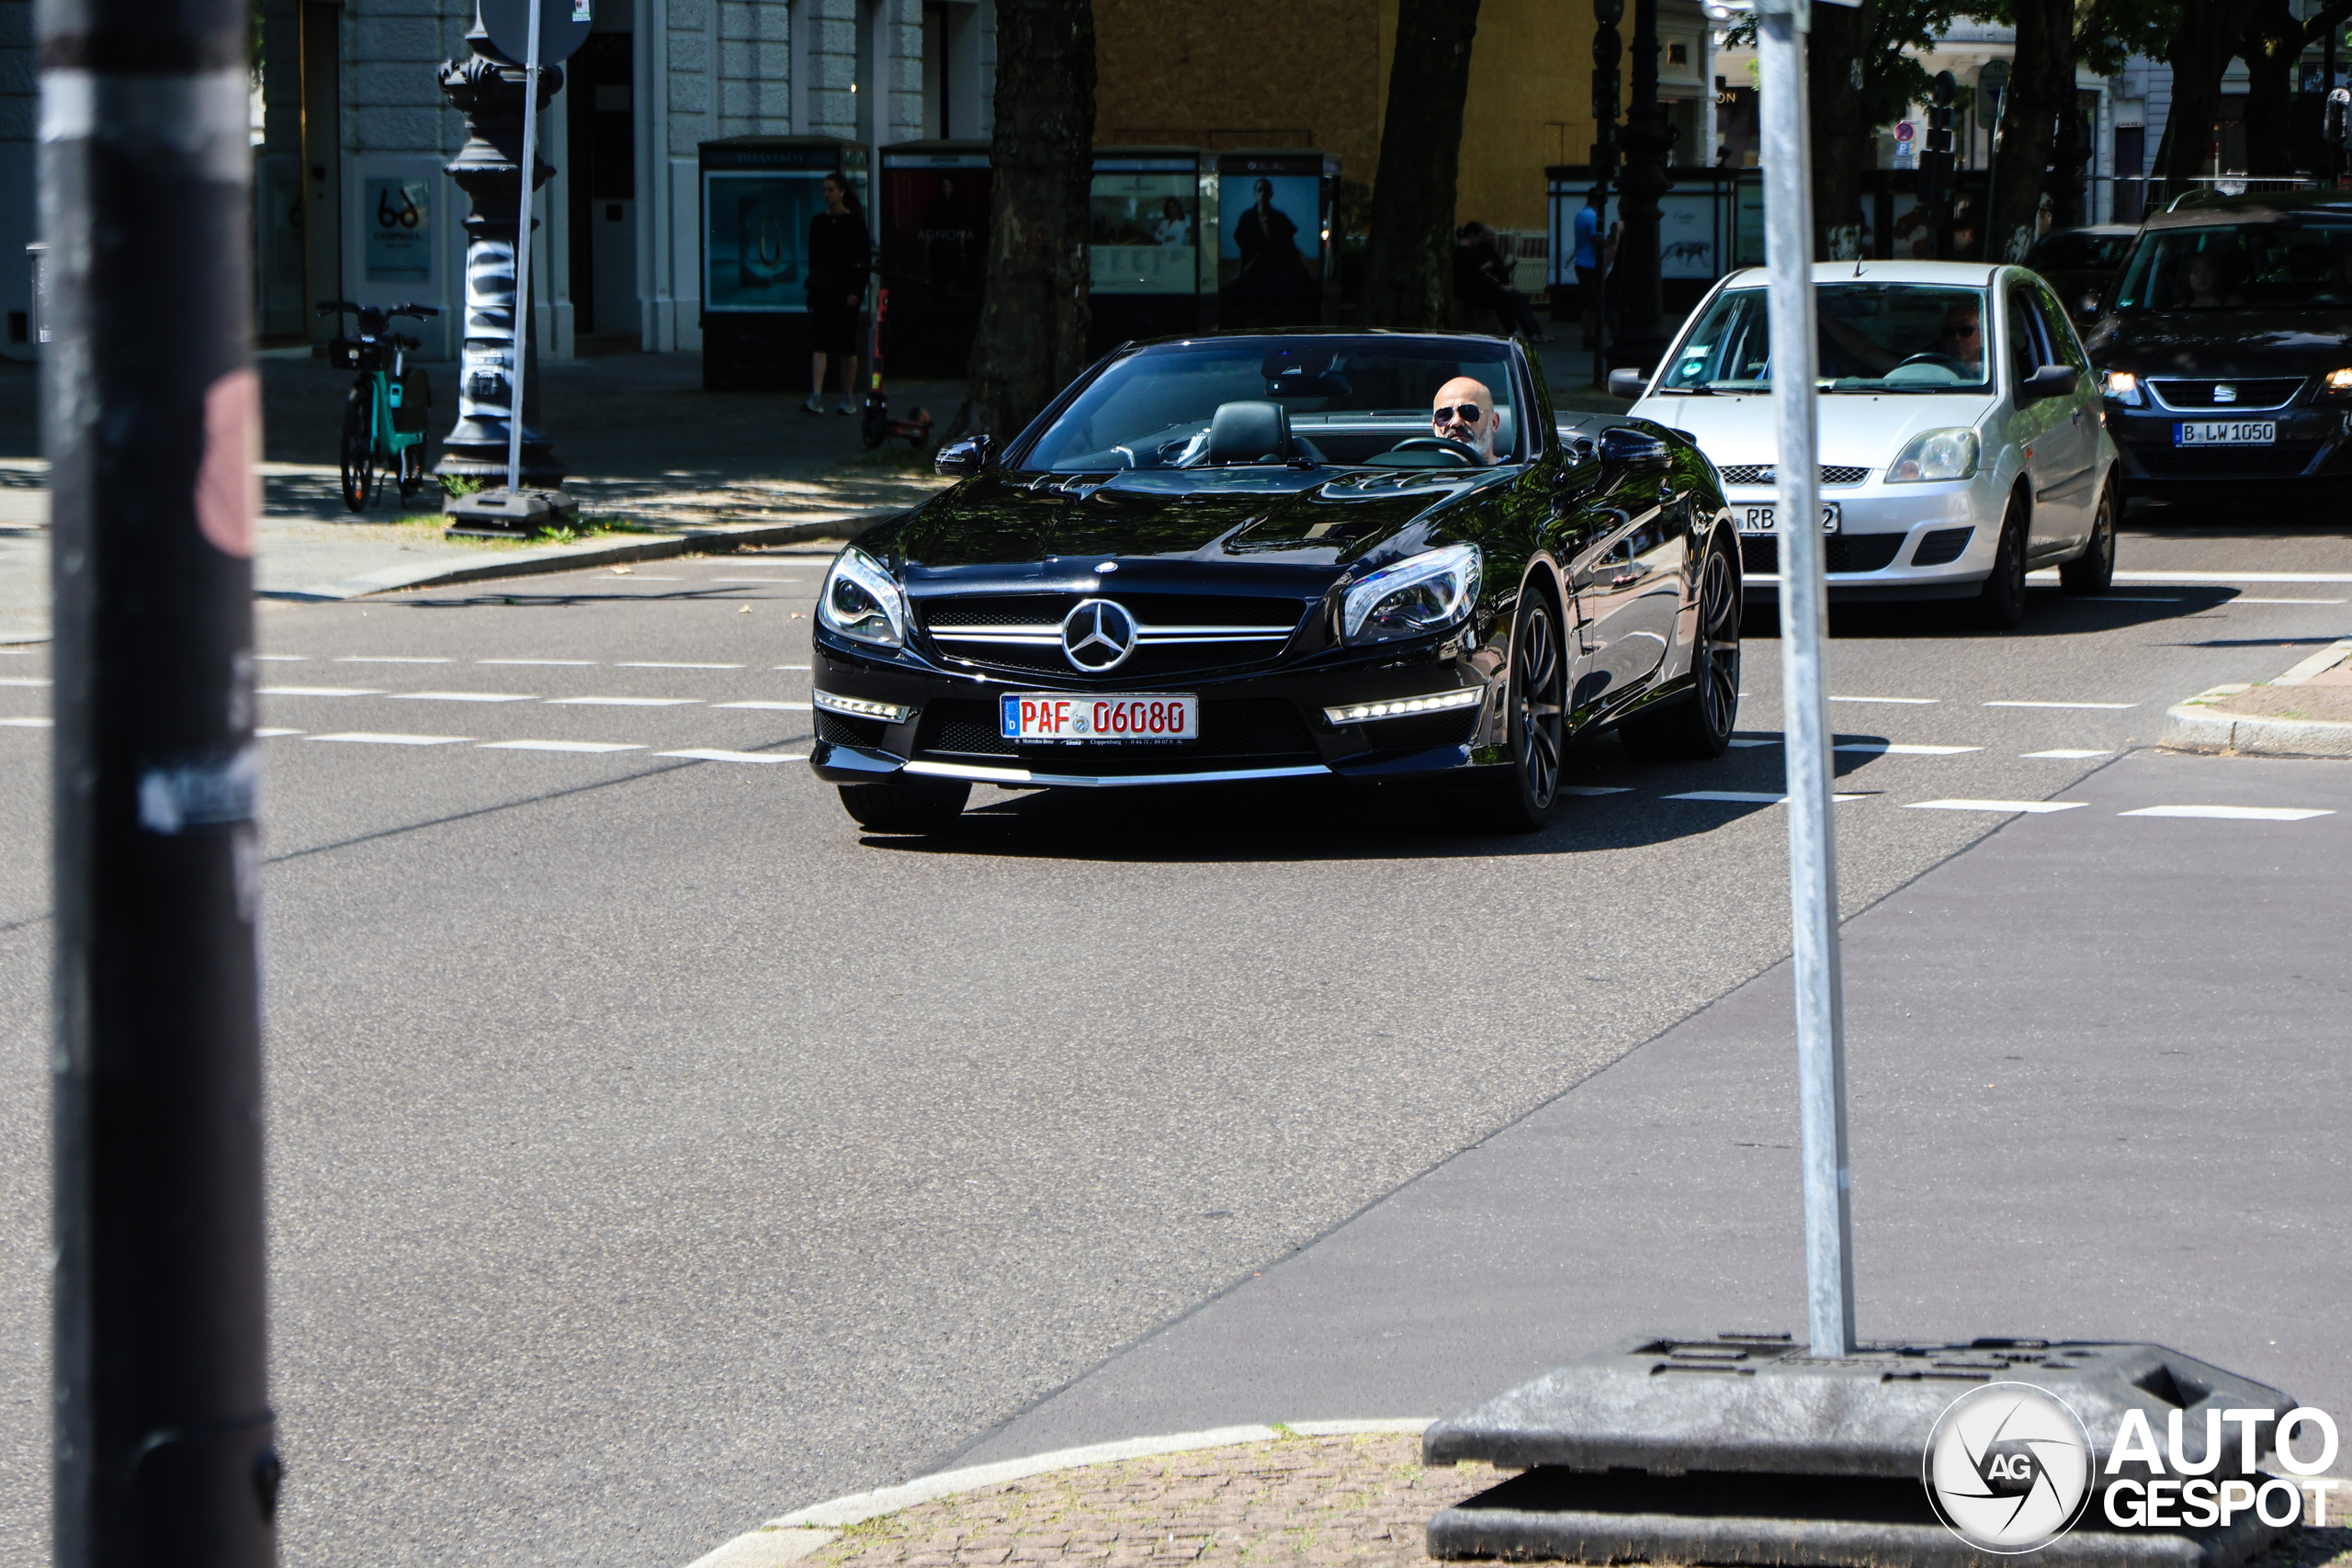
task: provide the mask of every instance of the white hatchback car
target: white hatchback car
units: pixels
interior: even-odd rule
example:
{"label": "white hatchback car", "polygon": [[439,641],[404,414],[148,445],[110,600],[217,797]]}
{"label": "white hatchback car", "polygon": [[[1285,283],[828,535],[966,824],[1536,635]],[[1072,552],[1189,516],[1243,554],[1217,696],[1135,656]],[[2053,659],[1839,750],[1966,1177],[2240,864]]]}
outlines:
{"label": "white hatchback car", "polygon": [[[1821,486],[1832,602],[1971,598],[1986,625],[2012,626],[2023,616],[2026,571],[2055,563],[2068,592],[2103,593],[2111,581],[2121,497],[2091,365],[2064,310],[2039,276],[2017,266],[1959,263],[1869,261],[1816,265]],[[1611,390],[1639,398],[1633,414],[1688,432],[1718,468],[1743,544],[1747,588],[1769,596],[1779,586],[1773,472],[1777,441],[1770,393],[1765,273],[1751,268],[1723,278],[1691,314],[1655,373],[1615,372]]]}

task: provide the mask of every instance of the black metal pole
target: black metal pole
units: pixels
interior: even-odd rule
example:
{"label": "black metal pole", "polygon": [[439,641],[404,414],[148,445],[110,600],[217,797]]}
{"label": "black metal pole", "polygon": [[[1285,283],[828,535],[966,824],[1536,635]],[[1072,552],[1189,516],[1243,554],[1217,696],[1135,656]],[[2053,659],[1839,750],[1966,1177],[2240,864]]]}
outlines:
{"label": "black metal pole", "polygon": [[38,8],[41,75],[40,198],[55,318],[43,362],[44,446],[52,462],[54,963],[52,1055],[54,1562],[58,1568],[263,1568],[273,1562],[278,1470],[266,1387],[251,611],[260,392],[251,359],[248,7],[244,0],[47,0]]}
{"label": "black metal pole", "polygon": [[1666,163],[1675,137],[1658,96],[1658,0],[1634,0],[1634,29],[1632,49],[1631,97],[1623,141],[1625,157],[1621,209],[1624,228],[1619,266],[1622,321],[1618,340],[1623,355],[1646,369],[1666,350],[1661,281],[1661,197],[1673,187]]}
{"label": "black metal pole", "polygon": [[1591,301],[1595,321],[1592,386],[1606,385],[1610,340],[1610,265],[1607,199],[1617,171],[1618,150],[1619,74],[1622,43],[1616,24],[1623,15],[1623,0],[1594,0],[1596,29],[1592,50],[1595,66],[1591,94],[1597,137],[1590,154],[1596,202],[1596,298]]}

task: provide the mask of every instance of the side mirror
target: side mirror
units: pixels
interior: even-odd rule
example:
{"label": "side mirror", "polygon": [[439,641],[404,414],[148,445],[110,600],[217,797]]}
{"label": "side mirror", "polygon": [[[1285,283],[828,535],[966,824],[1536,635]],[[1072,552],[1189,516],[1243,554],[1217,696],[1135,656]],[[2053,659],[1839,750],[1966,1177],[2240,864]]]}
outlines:
{"label": "side mirror", "polygon": [[1627,472],[1664,472],[1671,467],[1671,460],[1667,443],[1663,439],[1630,426],[1613,426],[1601,433],[1599,445],[1599,455],[1603,465],[1617,467]]}
{"label": "side mirror", "polygon": [[1648,370],[1634,368],[1622,368],[1610,371],[1606,388],[1610,396],[1629,400],[1637,400],[1645,394],[1649,378]]}
{"label": "side mirror", "polygon": [[984,434],[943,446],[934,457],[935,472],[951,477],[967,477],[978,473],[988,462],[991,455],[991,437]]}
{"label": "side mirror", "polygon": [[2078,389],[2079,374],[2075,367],[2056,365],[2043,365],[2018,386],[2015,400],[2019,407],[2046,399],[2071,395]]}

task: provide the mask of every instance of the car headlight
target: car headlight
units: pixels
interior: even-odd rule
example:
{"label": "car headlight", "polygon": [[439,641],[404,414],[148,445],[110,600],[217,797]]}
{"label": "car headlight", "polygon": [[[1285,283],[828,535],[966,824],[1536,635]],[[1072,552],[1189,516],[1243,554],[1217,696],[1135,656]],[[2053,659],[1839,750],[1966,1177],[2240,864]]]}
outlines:
{"label": "car headlight", "polygon": [[1481,556],[1476,545],[1456,544],[1423,553],[1369,574],[1346,591],[1341,606],[1341,639],[1348,644],[1367,644],[1412,637],[1442,631],[1463,620],[1476,601],[1481,579]]}
{"label": "car headlight", "polygon": [[1979,452],[1978,438],[1973,430],[1964,427],[1926,431],[1908,442],[1887,470],[1885,478],[1888,483],[1951,480],[1968,478],[1975,471]]}
{"label": "car headlight", "polygon": [[2141,406],[2143,400],[2136,375],[2127,371],[2111,370],[2103,373],[2101,389],[2104,396],[2114,399],[2129,406]]}
{"label": "car headlight", "polygon": [[904,646],[909,613],[901,587],[878,563],[860,550],[850,548],[840,553],[828,575],[820,602],[820,615],[824,626],[844,637],[888,649]]}
{"label": "car headlight", "polygon": [[2324,395],[2341,397],[2352,394],[2352,367],[2332,370],[2324,377],[2322,389]]}

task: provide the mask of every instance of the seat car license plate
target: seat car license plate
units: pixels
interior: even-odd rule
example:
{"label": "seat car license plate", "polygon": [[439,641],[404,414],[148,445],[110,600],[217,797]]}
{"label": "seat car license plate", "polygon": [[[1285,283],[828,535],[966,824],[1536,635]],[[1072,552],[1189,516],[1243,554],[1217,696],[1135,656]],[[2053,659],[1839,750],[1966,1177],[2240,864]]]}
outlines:
{"label": "seat car license plate", "polygon": [[2175,443],[2177,447],[2222,446],[2262,446],[2276,444],[2277,425],[2276,421],[2181,421],[2175,425]]}
{"label": "seat car license plate", "polygon": [[[1772,504],[1747,504],[1734,508],[1739,514],[1739,531],[1744,534],[1767,534],[1773,530],[1776,507]],[[1839,502],[1823,502],[1822,507],[1824,533],[1836,533],[1839,531],[1841,519]]]}
{"label": "seat car license plate", "polygon": [[1199,737],[1199,698],[1194,695],[1077,695],[1067,694],[1007,694],[1001,698],[1001,732],[1002,739],[1021,741],[1139,742],[1198,740]]}

